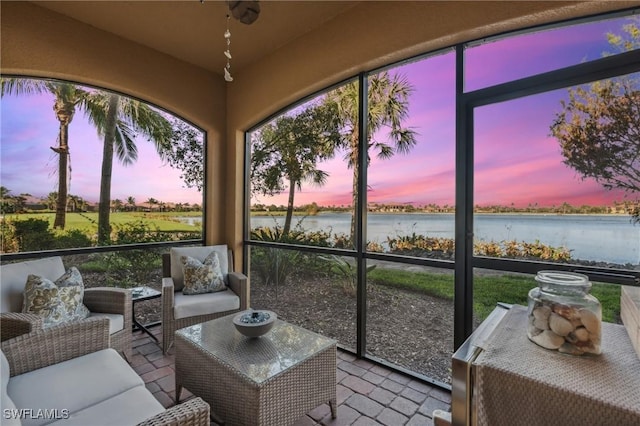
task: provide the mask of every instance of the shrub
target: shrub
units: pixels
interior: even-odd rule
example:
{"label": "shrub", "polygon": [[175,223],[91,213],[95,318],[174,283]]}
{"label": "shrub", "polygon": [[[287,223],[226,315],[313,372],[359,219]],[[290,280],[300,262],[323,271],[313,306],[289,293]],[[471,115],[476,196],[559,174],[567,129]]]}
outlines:
{"label": "shrub", "polygon": [[[357,270],[355,260],[335,255],[330,255],[328,256],[320,256],[320,258],[329,264],[329,273],[336,276],[341,280],[342,288],[345,294],[352,297],[356,295],[357,283]],[[366,272],[368,273],[375,269],[377,265],[371,265],[366,268]]]}
{"label": "shrub", "polygon": [[410,236],[400,236],[396,238],[388,238],[387,241],[389,247],[389,251],[394,252],[410,252],[414,251],[426,253],[433,252],[438,253],[447,257],[453,255],[455,247],[455,243],[453,239],[445,238],[437,238],[420,235],[414,233]]}
{"label": "shrub", "polygon": [[[108,254],[104,257],[107,273],[107,283],[119,287],[128,287],[148,283],[152,278],[152,273],[161,267],[161,249],[155,248],[148,248],[144,249],[122,250]],[[165,241],[164,237],[158,228],[152,229],[150,225],[141,220],[118,225],[112,235],[112,243],[118,245],[160,242]]]}
{"label": "shrub", "polygon": [[13,221],[11,222],[14,229],[14,237],[16,241],[17,251],[24,252],[32,251],[49,250],[54,248],[54,236],[51,230],[48,229],[50,223],[46,220],[30,218],[25,220]]}
{"label": "shrub", "polygon": [[479,241],[474,244],[474,252],[476,255],[480,255],[494,257],[504,257],[504,253],[502,248],[500,244],[492,241],[489,242]]}
{"label": "shrub", "polygon": [[533,243],[522,242],[523,252],[523,257],[528,257],[539,258],[545,260],[550,260],[558,262],[566,262],[571,259],[570,250],[563,247],[552,247],[541,243],[541,242],[537,240]]}
{"label": "shrub", "polygon": [[[498,242],[475,241],[474,246],[474,254],[481,256],[536,259],[558,262],[567,262],[571,260],[570,250],[563,247],[554,247],[543,244],[537,240],[533,243],[521,242],[511,240]],[[448,238],[434,238],[413,233],[409,236],[402,236],[387,239],[390,252],[407,253],[422,257],[437,257],[448,258],[454,254],[455,246],[455,240]]]}
{"label": "shrub", "polygon": [[54,236],[54,244],[55,248],[59,249],[72,248],[85,247],[89,247],[93,245],[93,242],[91,238],[81,231],[76,229],[72,229],[74,230],[69,230],[63,233],[58,234]]}
{"label": "shrub", "polygon": [[19,251],[18,242],[15,236],[15,229],[11,221],[5,218],[5,219],[0,220],[0,242],[1,246],[0,251],[2,253],[13,253]]}
{"label": "shrub", "polygon": [[[266,247],[254,247],[251,252],[251,261],[252,269],[262,282],[266,286],[285,284],[290,275],[294,272],[298,261],[303,255],[298,251]],[[273,228],[267,227],[257,228],[251,231],[251,238],[258,241],[278,242],[302,244],[302,233],[293,231],[285,234],[282,228],[276,226]]]}

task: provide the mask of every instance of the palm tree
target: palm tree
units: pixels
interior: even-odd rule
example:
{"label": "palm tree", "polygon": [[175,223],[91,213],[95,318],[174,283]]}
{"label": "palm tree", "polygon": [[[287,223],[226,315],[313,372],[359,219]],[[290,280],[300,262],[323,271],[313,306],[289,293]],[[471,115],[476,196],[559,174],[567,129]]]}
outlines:
{"label": "palm tree", "polygon": [[113,200],[113,205],[114,211],[118,212],[122,209],[123,203],[120,199],[117,199]]}
{"label": "palm tree", "polygon": [[0,186],[0,199],[2,199],[10,197],[11,190],[3,186]]}
{"label": "palm tree", "polygon": [[[371,150],[377,151],[377,157],[381,159],[389,159],[397,153],[404,154],[408,153],[417,142],[415,131],[403,125],[404,120],[408,117],[409,107],[409,97],[413,91],[413,87],[404,76],[397,74],[391,75],[386,71],[369,78],[368,85],[367,155],[367,164],[369,163]],[[347,135],[346,146],[347,150],[346,157],[349,167],[353,168],[352,205],[354,209],[358,200],[359,161],[358,152],[359,133],[358,129],[359,91],[358,83],[354,81],[336,89],[328,93],[325,102],[334,103],[337,107],[341,124]],[[351,227],[351,240],[355,246],[355,211],[352,210]],[[388,128],[388,140],[378,140],[379,131],[384,128]]]}
{"label": "palm tree", "polygon": [[0,186],[0,214],[11,213],[15,211],[14,198],[11,194],[11,190],[3,186]]}
{"label": "palm tree", "polygon": [[129,206],[129,208],[131,211],[135,210],[135,204],[136,202],[135,197],[131,196],[128,196],[126,202],[127,206]]}
{"label": "palm tree", "polygon": [[48,93],[54,95],[55,99],[53,109],[59,124],[59,131],[57,139],[57,146],[50,148],[59,155],[58,174],[58,187],[54,228],[64,229],[66,218],[66,208],[68,189],[67,185],[68,175],[68,160],[70,153],[68,139],[68,128],[73,118],[77,108],[88,113],[92,100],[91,93],[71,83],[57,81],[17,78],[2,78],[0,96],[7,94],[24,95]]}
{"label": "palm tree", "polygon": [[74,195],[69,194],[71,195],[68,195],[68,202],[70,207],[70,211],[74,212],[78,211],[78,208],[80,203],[81,197]]}
{"label": "palm tree", "polygon": [[153,211],[153,206],[159,203],[159,201],[152,197],[146,201],[149,205],[150,212],[151,211]]}
{"label": "palm tree", "polygon": [[134,139],[138,134],[142,134],[154,143],[158,153],[163,160],[170,146],[172,131],[170,123],[161,114],[142,102],[129,98],[122,97],[114,93],[101,93],[100,101],[95,104],[89,119],[96,127],[100,135],[104,138],[98,222],[98,245],[107,244],[110,238],[110,209],[111,181],[114,153],[122,164],[127,165],[132,164],[137,158],[137,149]]}
{"label": "palm tree", "polygon": [[50,192],[47,197],[46,200],[46,204],[48,209],[52,210],[56,208],[58,197],[58,193],[56,192]]}
{"label": "palm tree", "polygon": [[296,115],[285,115],[280,117],[272,124],[267,124],[257,135],[252,144],[251,177],[252,191],[268,195],[285,191],[284,178],[288,181],[289,194],[283,236],[290,232],[294,206],[294,197],[296,189],[301,190],[304,180],[320,187],[325,183],[328,174],[317,167],[318,162],[333,157],[336,149],[340,144],[342,139],[337,113],[333,104],[309,106]]}

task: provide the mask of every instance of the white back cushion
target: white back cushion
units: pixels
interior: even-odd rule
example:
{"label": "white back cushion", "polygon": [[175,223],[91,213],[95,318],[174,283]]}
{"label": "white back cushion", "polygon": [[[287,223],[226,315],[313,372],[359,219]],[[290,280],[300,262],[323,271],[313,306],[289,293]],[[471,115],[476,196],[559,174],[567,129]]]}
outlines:
{"label": "white back cushion", "polygon": [[0,266],[0,312],[21,312],[23,301],[23,294],[27,278],[29,274],[37,275],[48,279],[54,281],[65,273],[64,265],[60,256],[53,257],[8,264]]}

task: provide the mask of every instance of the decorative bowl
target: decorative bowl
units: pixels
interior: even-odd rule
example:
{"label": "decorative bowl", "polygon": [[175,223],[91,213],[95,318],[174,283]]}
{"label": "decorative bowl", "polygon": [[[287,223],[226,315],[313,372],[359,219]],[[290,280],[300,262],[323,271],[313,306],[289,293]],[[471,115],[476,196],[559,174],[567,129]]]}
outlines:
{"label": "decorative bowl", "polygon": [[234,325],[240,333],[248,337],[259,337],[269,332],[275,323],[277,316],[274,312],[265,310],[250,310],[241,312],[234,317],[233,320]]}

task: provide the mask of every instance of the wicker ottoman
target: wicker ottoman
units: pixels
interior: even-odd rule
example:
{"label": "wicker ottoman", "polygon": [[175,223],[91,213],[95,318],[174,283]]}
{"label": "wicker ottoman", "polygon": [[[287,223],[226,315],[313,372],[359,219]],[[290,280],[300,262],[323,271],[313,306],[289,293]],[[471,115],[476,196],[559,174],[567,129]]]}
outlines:
{"label": "wicker ottoman", "polygon": [[176,357],[176,402],[178,402],[183,387],[208,402],[213,416],[227,425],[268,425],[281,426],[293,424],[306,413],[324,403],[330,403],[332,417],[336,418],[336,341],[278,319],[271,331],[259,338],[247,338],[237,331],[232,322],[234,314],[178,330],[175,337]]}

